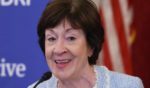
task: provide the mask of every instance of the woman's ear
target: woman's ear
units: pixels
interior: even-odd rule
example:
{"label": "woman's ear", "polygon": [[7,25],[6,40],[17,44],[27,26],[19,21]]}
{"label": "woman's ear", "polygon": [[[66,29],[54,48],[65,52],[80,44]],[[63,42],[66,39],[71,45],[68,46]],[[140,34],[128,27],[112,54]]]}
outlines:
{"label": "woman's ear", "polygon": [[88,53],[89,51],[88,56],[89,57],[91,57],[93,54],[93,49],[91,48],[89,48]]}

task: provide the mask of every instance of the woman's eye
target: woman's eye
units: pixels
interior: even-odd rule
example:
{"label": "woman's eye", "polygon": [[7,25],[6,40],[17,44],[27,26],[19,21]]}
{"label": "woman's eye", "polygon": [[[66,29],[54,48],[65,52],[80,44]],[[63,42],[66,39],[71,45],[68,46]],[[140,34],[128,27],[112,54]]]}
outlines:
{"label": "woman's eye", "polygon": [[71,36],[67,38],[67,40],[72,41],[74,41],[76,38],[72,36]]}
{"label": "woman's eye", "polygon": [[52,42],[56,40],[56,38],[55,37],[51,37],[47,39],[49,40],[47,41]]}

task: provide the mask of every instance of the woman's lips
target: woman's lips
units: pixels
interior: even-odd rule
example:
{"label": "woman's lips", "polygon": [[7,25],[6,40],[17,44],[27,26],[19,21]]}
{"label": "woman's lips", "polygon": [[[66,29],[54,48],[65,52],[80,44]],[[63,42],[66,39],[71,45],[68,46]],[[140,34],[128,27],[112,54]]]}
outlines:
{"label": "woman's lips", "polygon": [[72,60],[70,59],[63,59],[61,60],[55,60],[56,66],[61,69],[65,68]]}
{"label": "woman's lips", "polygon": [[71,59],[66,59],[62,60],[55,60],[55,63],[58,64],[63,64],[67,63],[71,61]]}

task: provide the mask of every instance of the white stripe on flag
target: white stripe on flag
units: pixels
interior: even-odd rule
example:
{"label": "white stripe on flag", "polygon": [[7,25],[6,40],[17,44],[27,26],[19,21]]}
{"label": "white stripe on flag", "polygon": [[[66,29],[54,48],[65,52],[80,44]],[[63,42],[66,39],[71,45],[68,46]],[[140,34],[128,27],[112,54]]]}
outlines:
{"label": "white stripe on flag", "polygon": [[113,15],[112,8],[110,0],[102,0],[101,5],[100,4],[102,11],[102,12],[104,19],[106,28],[105,31],[107,37],[109,50],[112,63],[113,68],[115,71],[124,72],[124,69],[122,59],[121,52],[119,46],[119,41],[117,36],[116,29],[114,23],[113,17],[114,17]]}
{"label": "white stripe on flag", "polygon": [[[129,40],[130,38],[129,39],[130,35],[130,26],[132,22],[133,14],[133,9],[130,7],[129,9],[128,6],[129,8],[128,4],[128,0],[119,0],[119,4],[120,4],[121,11],[123,18],[124,27],[125,27],[126,38],[128,45],[130,46]],[[131,47],[127,47],[129,48]]]}

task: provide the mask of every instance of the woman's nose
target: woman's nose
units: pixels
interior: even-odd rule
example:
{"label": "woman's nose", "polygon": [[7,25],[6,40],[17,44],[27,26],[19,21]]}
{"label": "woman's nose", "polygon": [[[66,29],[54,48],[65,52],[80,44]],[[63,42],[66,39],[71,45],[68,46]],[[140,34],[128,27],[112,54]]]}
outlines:
{"label": "woman's nose", "polygon": [[64,40],[60,39],[56,42],[54,49],[53,53],[54,51],[54,53],[59,55],[65,53],[67,50],[65,46],[66,46]]}

